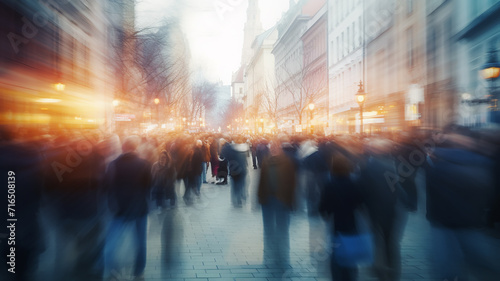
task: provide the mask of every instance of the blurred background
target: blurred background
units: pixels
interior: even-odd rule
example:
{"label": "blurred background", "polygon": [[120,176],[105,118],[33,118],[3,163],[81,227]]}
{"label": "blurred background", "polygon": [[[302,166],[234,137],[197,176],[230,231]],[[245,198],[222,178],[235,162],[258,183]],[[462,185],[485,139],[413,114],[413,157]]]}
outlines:
{"label": "blurred background", "polygon": [[277,1],[267,5],[261,1],[167,1],[159,3],[152,1],[70,1],[64,0],[16,1],[2,0],[1,5],[1,47],[0,57],[1,123],[18,126],[32,126],[45,130],[57,128],[98,128],[109,132],[127,130],[141,133],[152,130],[177,131],[224,131],[244,133],[294,133],[339,134],[391,132],[417,127],[440,129],[451,122],[473,127],[492,126],[498,122],[497,107],[499,64],[497,52],[499,46],[498,31],[499,0],[475,1],[458,0],[440,1],[343,0]]}

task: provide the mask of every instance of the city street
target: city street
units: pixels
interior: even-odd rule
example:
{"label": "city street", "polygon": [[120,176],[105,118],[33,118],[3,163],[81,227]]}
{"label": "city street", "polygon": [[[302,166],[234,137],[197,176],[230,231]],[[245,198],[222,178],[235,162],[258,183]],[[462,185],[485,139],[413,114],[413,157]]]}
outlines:
{"label": "city street", "polygon": [[[308,217],[304,210],[297,210],[292,216],[290,228],[290,263],[288,269],[284,271],[272,262],[263,263],[263,227],[260,207],[256,201],[255,187],[259,170],[250,170],[248,199],[242,208],[232,207],[230,200],[230,185],[203,184],[201,195],[192,206],[186,206],[181,199],[176,208],[164,211],[160,214],[154,210],[150,213],[148,223],[148,249],[145,276],[146,280],[305,280],[330,280],[325,226],[322,220],[316,217]],[[429,253],[429,226],[424,215],[425,202],[420,200],[419,212],[410,215],[402,244],[402,280],[440,280],[432,276]],[[120,280],[132,280],[130,276],[133,255],[129,254],[132,250],[127,247],[127,238],[120,249],[121,262],[127,266],[120,272],[111,273]],[[50,250],[42,255],[40,264],[41,280],[55,270]],[[360,272],[360,280],[376,280],[365,267]],[[421,191],[423,186],[421,174],[417,179]],[[183,195],[182,187],[178,188],[178,198]]]}

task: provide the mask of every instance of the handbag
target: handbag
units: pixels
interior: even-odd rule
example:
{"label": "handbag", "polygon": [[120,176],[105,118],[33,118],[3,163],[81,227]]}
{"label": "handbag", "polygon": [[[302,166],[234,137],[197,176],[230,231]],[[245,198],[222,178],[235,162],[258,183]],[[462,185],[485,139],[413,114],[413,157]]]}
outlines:
{"label": "handbag", "polygon": [[374,249],[373,238],[370,233],[346,234],[338,233],[335,235],[334,248],[334,253],[333,251],[334,258],[337,264],[344,267],[355,267],[358,265],[369,265],[373,264],[374,256]]}

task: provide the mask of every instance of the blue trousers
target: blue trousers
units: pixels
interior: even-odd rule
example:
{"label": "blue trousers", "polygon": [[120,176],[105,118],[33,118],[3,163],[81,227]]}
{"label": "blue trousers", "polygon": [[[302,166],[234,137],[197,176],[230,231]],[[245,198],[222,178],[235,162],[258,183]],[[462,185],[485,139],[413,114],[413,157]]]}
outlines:
{"label": "blue trousers", "polygon": [[289,239],[290,211],[284,204],[272,196],[266,204],[262,205],[262,209],[264,234],[264,259],[280,263],[285,266],[289,263],[290,240]]}
{"label": "blue trousers", "polygon": [[117,272],[121,272],[116,261],[115,255],[118,249],[117,248],[120,244],[124,230],[129,226],[133,226],[134,242],[133,247],[135,251],[135,258],[134,275],[139,276],[143,274],[146,262],[146,247],[147,243],[146,239],[147,231],[147,214],[136,219],[126,219],[119,217],[113,218],[106,238],[106,244],[104,249],[105,267],[105,276],[110,276],[113,271]]}

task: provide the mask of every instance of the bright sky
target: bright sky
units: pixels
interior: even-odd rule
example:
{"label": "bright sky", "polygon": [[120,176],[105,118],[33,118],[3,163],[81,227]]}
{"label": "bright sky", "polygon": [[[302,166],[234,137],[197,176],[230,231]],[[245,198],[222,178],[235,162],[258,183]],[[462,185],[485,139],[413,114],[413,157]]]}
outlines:
{"label": "bright sky", "polygon": [[[221,80],[226,84],[230,84],[232,72],[238,69],[241,58],[241,51],[243,43],[243,33],[248,0],[139,0],[136,9],[136,23],[137,27],[159,26],[165,18],[176,16],[181,19],[181,24],[189,42],[192,56],[191,61],[193,70],[203,72],[208,80],[215,81]],[[289,0],[260,0],[261,19],[264,30],[273,26],[287,9]]]}

